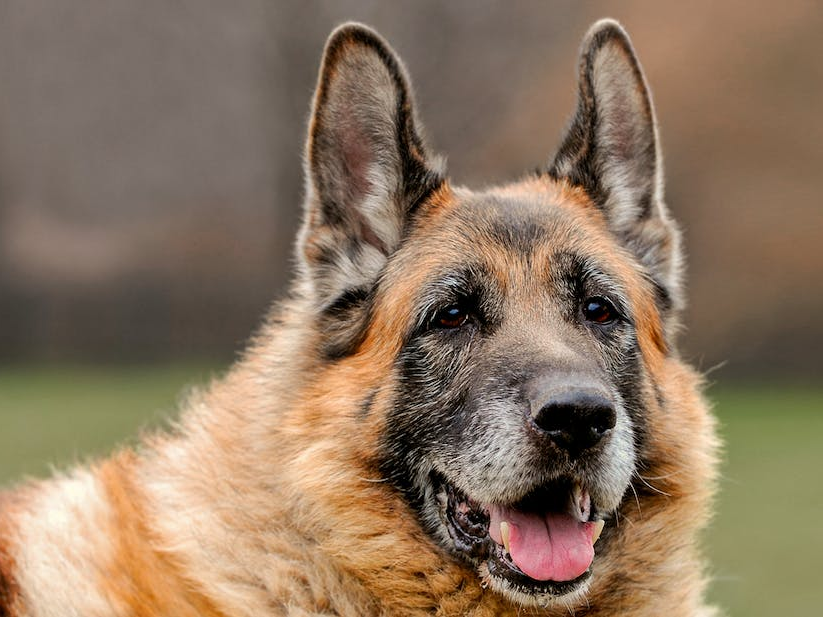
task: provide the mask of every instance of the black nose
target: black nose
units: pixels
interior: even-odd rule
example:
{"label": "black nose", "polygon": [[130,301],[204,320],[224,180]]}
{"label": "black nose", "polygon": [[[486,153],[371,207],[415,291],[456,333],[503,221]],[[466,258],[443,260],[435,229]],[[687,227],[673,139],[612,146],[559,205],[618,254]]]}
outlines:
{"label": "black nose", "polygon": [[533,416],[534,425],[545,434],[559,447],[573,453],[578,453],[599,443],[603,438],[616,425],[616,414],[613,404],[600,394],[572,390],[552,396]]}

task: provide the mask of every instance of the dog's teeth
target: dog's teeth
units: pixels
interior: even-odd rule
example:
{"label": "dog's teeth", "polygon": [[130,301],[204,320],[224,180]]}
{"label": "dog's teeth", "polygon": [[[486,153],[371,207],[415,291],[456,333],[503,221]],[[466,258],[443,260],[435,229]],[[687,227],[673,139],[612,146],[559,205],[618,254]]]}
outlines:
{"label": "dog's teeth", "polygon": [[599,520],[594,523],[594,531],[592,537],[592,545],[594,545],[598,540],[601,534],[605,524],[604,520]]}
{"label": "dog's teeth", "polygon": [[510,528],[508,522],[504,521],[501,521],[500,526],[500,532],[502,539],[503,545],[506,553],[510,554]]}

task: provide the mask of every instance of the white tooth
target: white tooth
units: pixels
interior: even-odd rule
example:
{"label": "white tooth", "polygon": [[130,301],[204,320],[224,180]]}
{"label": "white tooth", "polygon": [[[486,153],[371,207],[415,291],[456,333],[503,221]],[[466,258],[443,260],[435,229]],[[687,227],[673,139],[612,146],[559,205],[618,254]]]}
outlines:
{"label": "white tooth", "polygon": [[599,520],[594,523],[594,531],[592,537],[592,545],[594,545],[598,540],[601,534],[605,524],[604,520]]}
{"label": "white tooth", "polygon": [[510,554],[510,530],[508,522],[504,521],[501,521],[500,526],[500,532],[502,539],[503,545],[506,553]]}

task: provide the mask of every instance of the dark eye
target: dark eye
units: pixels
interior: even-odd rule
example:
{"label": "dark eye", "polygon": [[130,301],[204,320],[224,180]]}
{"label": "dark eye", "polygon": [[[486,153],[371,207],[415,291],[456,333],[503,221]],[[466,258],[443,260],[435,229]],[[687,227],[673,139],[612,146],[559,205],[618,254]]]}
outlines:
{"label": "dark eye", "polygon": [[618,318],[618,314],[616,310],[608,299],[598,296],[586,299],[583,303],[582,308],[583,315],[586,320],[597,324],[606,325],[612,323]]}
{"label": "dark eye", "polygon": [[433,328],[450,329],[459,328],[467,322],[469,315],[467,311],[462,307],[458,305],[451,305],[435,313],[431,323]]}

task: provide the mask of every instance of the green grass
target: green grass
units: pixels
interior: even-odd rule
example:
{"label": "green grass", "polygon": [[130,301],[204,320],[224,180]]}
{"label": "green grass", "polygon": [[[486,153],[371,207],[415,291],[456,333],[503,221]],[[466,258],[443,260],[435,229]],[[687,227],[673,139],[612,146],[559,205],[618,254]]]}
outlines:
{"label": "green grass", "polygon": [[707,539],[707,548],[713,562],[714,583],[711,597],[729,609],[729,614],[743,616],[778,615],[785,617],[815,614],[823,602],[823,587],[819,581],[823,536],[820,520],[823,509],[823,443],[823,388],[757,385],[753,387],[718,388],[711,392],[722,425],[721,432],[727,445],[717,517]]}
{"label": "green grass", "polygon": [[185,365],[160,368],[14,368],[0,367],[0,486],[25,476],[44,476],[52,470],[107,453],[116,445],[135,441],[139,431],[161,425],[175,415],[176,403],[187,387],[207,383],[211,373],[206,367]]}
{"label": "green grass", "polygon": [[[810,608],[823,604],[823,589],[818,580],[820,557],[823,553],[823,530],[818,523],[823,510],[823,446],[823,388],[760,385],[716,388],[711,391],[726,445],[721,496],[714,525],[706,537],[706,546],[713,563],[714,582],[710,596],[730,614],[749,617],[808,615]],[[141,428],[157,426],[173,414],[180,392],[187,386],[205,383],[212,373],[200,365],[159,368],[59,368],[0,368],[0,484],[7,485],[26,475],[43,476],[54,466],[61,467],[108,452],[114,444],[133,440]]]}

